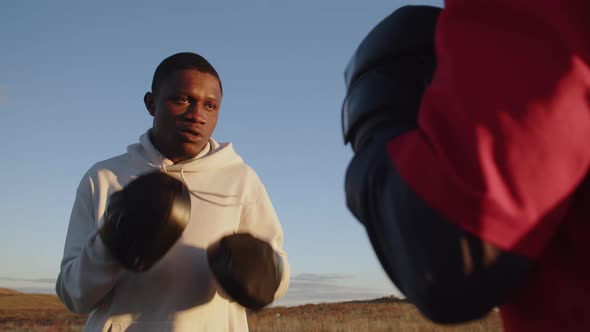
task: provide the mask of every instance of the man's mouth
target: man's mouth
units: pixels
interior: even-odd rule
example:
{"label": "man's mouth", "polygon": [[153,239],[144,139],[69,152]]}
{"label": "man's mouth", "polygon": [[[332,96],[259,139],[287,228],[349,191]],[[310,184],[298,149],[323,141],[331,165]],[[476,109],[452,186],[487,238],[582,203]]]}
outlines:
{"label": "man's mouth", "polygon": [[184,128],[179,131],[184,140],[190,142],[195,142],[203,138],[203,137],[202,133],[198,130],[189,128]]}

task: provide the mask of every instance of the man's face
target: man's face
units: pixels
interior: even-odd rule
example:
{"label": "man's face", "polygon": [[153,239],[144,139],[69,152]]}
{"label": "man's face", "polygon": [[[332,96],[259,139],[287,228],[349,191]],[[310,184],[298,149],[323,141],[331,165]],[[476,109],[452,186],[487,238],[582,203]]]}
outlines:
{"label": "man's face", "polygon": [[215,76],[192,69],[177,71],[161,83],[157,91],[153,93],[147,93],[144,99],[148,111],[154,118],[151,138],[154,145],[160,152],[174,163],[193,158],[205,147],[216,126],[222,97],[219,81]]}

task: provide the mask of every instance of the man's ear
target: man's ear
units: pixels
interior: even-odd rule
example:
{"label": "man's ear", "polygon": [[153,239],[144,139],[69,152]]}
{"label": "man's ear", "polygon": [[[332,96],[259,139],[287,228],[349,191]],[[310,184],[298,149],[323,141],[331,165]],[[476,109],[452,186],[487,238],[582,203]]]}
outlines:
{"label": "man's ear", "polygon": [[146,107],[146,108],[151,116],[154,116],[155,114],[154,99],[154,95],[150,92],[146,92],[146,93],[144,96],[144,103]]}

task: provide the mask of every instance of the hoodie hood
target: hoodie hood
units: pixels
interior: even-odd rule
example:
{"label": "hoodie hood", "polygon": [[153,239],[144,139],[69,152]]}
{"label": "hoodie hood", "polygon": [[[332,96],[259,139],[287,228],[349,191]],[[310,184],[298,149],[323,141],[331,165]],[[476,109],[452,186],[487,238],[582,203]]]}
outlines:
{"label": "hoodie hood", "polygon": [[144,168],[146,164],[154,168],[160,169],[165,172],[200,172],[210,170],[223,168],[235,164],[243,163],[242,158],[235,152],[231,143],[219,143],[213,139],[209,139],[208,143],[204,150],[192,159],[180,162],[175,164],[170,160],[161,154],[153,145],[150,139],[148,131],[140,136],[139,142],[128,146],[127,150],[133,162]]}
{"label": "hoodie hood", "polygon": [[243,164],[243,159],[235,152],[231,143],[219,143],[211,138],[206,146],[198,155],[191,159],[174,164],[173,162],[161,154],[153,145],[149,137],[149,130],[140,136],[139,142],[128,146],[127,151],[130,156],[132,163],[139,169],[143,169],[147,166],[161,171],[167,173],[176,173],[188,189],[191,194],[201,200],[220,206],[233,206],[241,204],[241,196],[220,192],[214,192],[195,188],[187,179],[186,174],[209,171],[228,167],[239,164]]}

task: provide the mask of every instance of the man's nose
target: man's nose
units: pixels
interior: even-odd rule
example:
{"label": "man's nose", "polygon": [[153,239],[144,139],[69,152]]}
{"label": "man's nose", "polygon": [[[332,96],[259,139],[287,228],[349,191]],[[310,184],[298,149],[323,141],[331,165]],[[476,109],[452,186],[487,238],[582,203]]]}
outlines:
{"label": "man's nose", "polygon": [[195,122],[202,123],[206,123],[207,119],[206,116],[206,112],[203,106],[198,103],[192,103],[186,110],[184,117],[188,120]]}

